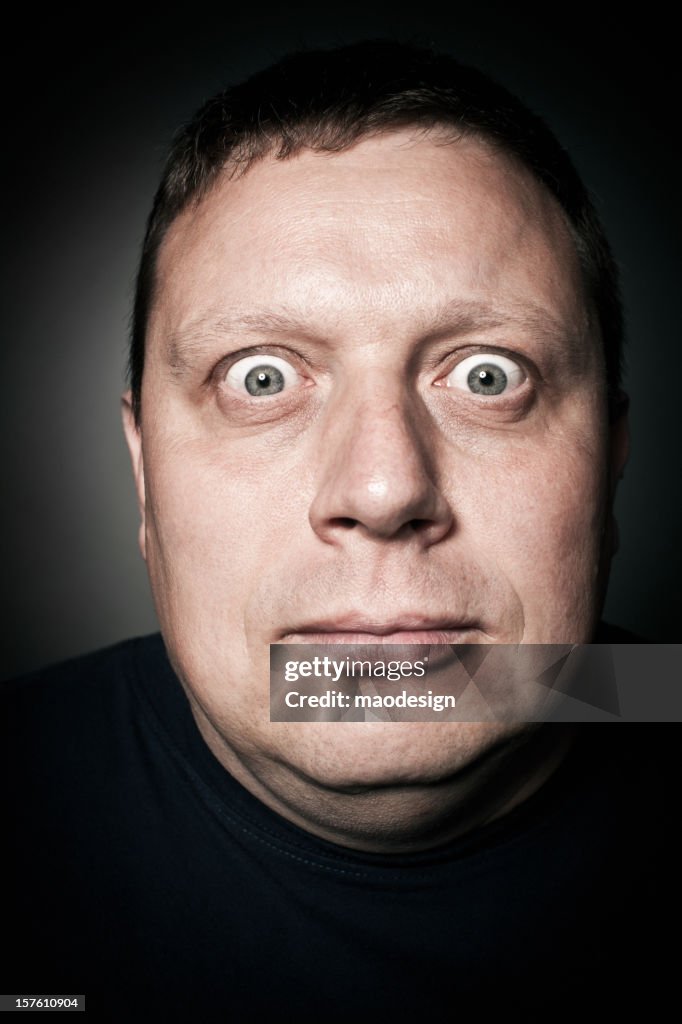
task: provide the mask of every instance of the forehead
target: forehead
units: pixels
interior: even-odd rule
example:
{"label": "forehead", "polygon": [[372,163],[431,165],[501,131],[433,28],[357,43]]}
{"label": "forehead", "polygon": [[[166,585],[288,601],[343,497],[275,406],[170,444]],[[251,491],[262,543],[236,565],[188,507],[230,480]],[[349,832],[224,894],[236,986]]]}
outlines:
{"label": "forehead", "polygon": [[236,181],[225,175],[199,204],[186,209],[173,223],[161,247],[149,337],[179,330],[223,310],[296,308],[303,316],[321,320],[322,330],[347,318],[374,330],[379,320],[390,329],[407,317],[428,317],[433,308],[447,301],[507,309],[525,306],[579,330],[589,319],[577,253],[562,210],[549,192],[515,161],[480,139],[456,139],[406,130],[368,139],[337,155],[307,151],[287,160],[263,159]]}

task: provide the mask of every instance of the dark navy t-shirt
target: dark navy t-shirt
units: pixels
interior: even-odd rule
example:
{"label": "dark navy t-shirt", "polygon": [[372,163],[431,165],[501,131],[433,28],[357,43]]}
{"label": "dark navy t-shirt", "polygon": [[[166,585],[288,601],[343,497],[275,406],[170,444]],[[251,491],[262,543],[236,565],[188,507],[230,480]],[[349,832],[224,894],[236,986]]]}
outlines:
{"label": "dark navy t-shirt", "polygon": [[677,949],[665,936],[668,922],[677,928],[677,808],[680,773],[674,752],[680,736],[675,726],[583,724],[564,763],[538,793],[508,815],[442,847],[414,855],[363,854],[316,838],[270,811],[227,773],[205,746],[159,636],[130,641],[4,686],[2,717],[3,849],[8,862],[3,874],[2,919],[7,951],[1,970],[3,992],[84,993],[92,1019],[123,1021],[456,1021],[487,1010],[538,1010],[553,1015],[563,1009],[624,1008],[643,998],[651,1011],[673,983]]}

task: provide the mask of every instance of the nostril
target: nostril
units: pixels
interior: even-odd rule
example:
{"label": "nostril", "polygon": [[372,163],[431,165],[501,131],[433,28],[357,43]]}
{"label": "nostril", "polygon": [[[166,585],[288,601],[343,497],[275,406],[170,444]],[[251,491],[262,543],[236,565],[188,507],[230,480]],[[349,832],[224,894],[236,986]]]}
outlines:
{"label": "nostril", "polygon": [[415,518],[406,523],[406,529],[413,536],[417,536],[423,541],[430,543],[434,543],[448,537],[455,527],[454,519],[422,518]]}
{"label": "nostril", "polygon": [[414,532],[418,532],[422,531],[428,527],[431,526],[433,521],[429,519],[420,519],[417,518],[410,520],[409,525]]}
{"label": "nostril", "polygon": [[336,517],[329,520],[329,525],[333,527],[338,527],[344,529],[351,529],[358,525],[358,520],[348,517]]}

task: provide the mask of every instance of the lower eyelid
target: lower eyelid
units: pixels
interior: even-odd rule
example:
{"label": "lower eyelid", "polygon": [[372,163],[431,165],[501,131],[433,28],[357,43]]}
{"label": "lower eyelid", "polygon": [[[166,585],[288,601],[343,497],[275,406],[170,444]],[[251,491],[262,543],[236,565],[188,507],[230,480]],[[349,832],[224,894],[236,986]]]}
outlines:
{"label": "lower eyelid", "polygon": [[[467,387],[466,383],[448,383],[447,378],[442,379],[434,382],[435,386],[443,387],[449,390],[454,390],[470,394],[476,394]],[[506,391],[497,396],[491,395],[488,397],[501,397],[504,395],[509,395],[519,390],[528,382],[529,378],[528,374],[522,373],[519,379],[510,383],[511,385]]]}

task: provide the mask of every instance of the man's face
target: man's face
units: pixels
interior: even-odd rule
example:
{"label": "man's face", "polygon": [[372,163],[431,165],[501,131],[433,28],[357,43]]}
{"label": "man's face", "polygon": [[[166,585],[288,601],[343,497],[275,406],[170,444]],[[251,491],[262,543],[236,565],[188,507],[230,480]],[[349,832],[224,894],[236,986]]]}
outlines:
{"label": "man's face", "polygon": [[156,300],[148,333],[140,431],[125,417],[143,509],[142,543],[166,645],[205,732],[263,778],[273,763],[332,786],[433,780],[457,769],[512,730],[504,725],[409,723],[269,723],[269,644],[280,642],[575,643],[589,642],[599,611],[603,541],[613,472],[599,335],[588,307],[573,242],[556,202],[527,172],[475,139],[453,142],[403,131],[362,142],[340,155],[304,153],[285,162],[266,158],[237,181],[222,180],[204,200],[175,220],[161,249]]}

